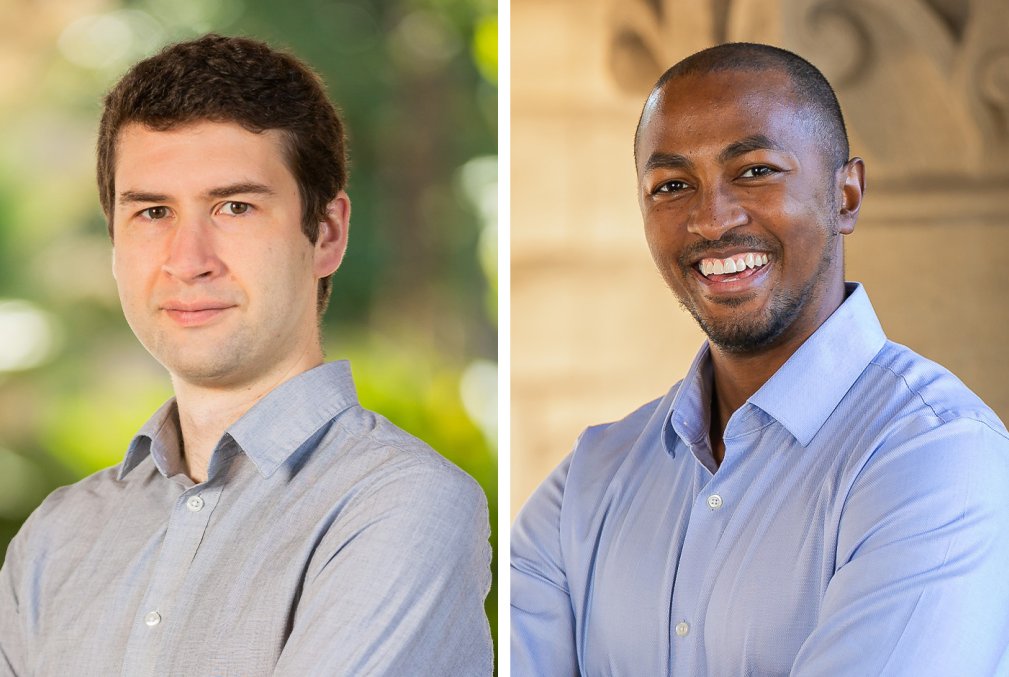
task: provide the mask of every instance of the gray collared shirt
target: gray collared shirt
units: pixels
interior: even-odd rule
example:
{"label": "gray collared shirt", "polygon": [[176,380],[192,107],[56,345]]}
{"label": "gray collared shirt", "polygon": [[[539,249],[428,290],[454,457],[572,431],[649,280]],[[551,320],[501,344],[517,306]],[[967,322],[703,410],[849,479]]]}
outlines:
{"label": "gray collared shirt", "polygon": [[491,640],[483,605],[490,583],[487,501],[478,484],[430,448],[358,404],[347,362],[320,366],[277,387],[227,430],[211,457],[207,482],[195,484],[182,472],[176,404],[170,400],[144,426],[132,441],[123,463],[56,491],[32,514],[10,546],[0,577],[0,675],[489,675],[492,670]]}

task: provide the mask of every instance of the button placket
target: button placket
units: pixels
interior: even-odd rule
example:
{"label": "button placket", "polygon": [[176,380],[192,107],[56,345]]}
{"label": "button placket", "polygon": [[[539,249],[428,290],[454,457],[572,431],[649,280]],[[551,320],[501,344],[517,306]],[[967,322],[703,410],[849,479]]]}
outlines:
{"label": "button placket", "polygon": [[154,562],[148,586],[138,610],[140,617],[130,635],[124,658],[123,674],[147,674],[143,667],[157,663],[164,647],[156,638],[168,629],[161,627],[174,611],[180,590],[204,540],[211,516],[221,494],[221,487],[206,484],[196,487],[191,487],[174,498],[158,556]]}
{"label": "button placket", "polygon": [[[698,470],[694,486],[695,493],[681,554],[689,554],[680,558],[672,603],[673,622],[669,628],[671,641],[688,643],[696,632],[703,632],[704,614],[705,602],[710,586],[709,576],[711,559],[717,551],[720,535],[730,515],[724,510],[726,503],[720,490],[727,487],[721,477],[708,475],[705,471]],[[675,653],[674,666],[676,670],[685,670],[689,675],[694,666],[694,655],[691,650],[682,650]]]}

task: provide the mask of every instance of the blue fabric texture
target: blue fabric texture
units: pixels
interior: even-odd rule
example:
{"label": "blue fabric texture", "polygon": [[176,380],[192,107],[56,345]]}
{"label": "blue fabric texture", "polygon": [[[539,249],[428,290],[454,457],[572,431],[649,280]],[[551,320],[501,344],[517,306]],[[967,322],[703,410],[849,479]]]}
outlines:
{"label": "blue fabric texture", "polygon": [[684,379],[663,396],[617,422],[586,429],[573,450],[524,505],[512,532],[512,675],[588,676],[895,675],[1009,675],[1009,434],[993,412],[947,370],[886,338],[862,286],[849,282],[846,301],[726,423],[724,462],[715,465],[708,438],[711,380],[710,350],[704,345]]}

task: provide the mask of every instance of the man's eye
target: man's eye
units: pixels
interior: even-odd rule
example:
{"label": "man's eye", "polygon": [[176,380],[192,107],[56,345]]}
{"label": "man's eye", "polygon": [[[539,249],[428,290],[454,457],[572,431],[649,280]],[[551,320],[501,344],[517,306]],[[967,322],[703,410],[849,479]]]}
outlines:
{"label": "man's eye", "polygon": [[685,182],[677,180],[673,180],[661,184],[655,189],[655,193],[675,193],[683,190],[687,188],[687,184]]}
{"label": "man's eye", "polygon": [[755,166],[747,169],[741,174],[741,178],[756,178],[770,175],[777,172],[776,170],[767,166]]}
{"label": "man's eye", "polygon": [[223,204],[220,210],[221,213],[231,216],[237,216],[245,214],[251,209],[251,205],[247,203],[236,201],[230,201]]}
{"label": "man's eye", "polygon": [[157,206],[145,209],[140,212],[141,215],[150,220],[159,220],[168,216],[168,208],[163,206]]}

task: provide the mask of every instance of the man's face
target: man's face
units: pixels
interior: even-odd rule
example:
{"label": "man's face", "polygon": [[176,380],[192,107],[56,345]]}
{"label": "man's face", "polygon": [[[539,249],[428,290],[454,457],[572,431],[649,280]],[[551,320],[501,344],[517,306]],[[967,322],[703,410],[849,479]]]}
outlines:
{"label": "man's face", "polygon": [[114,271],[126,319],[144,347],[179,380],[204,386],[233,387],[315,366],[301,363],[319,359],[316,301],[317,280],[337,268],[346,242],[347,197],[341,193],[331,206],[336,217],[321,224],[318,242],[314,246],[301,231],[301,204],[298,186],[285,162],[281,132],[271,131],[255,134],[234,123],[200,122],[167,131],[154,131],[137,123],[125,126],[119,136],[115,177],[114,234]]}
{"label": "man's face", "polygon": [[842,249],[838,232],[849,233],[855,221],[838,219],[840,194],[838,180],[815,136],[809,114],[792,101],[786,75],[776,72],[723,72],[674,79],[646,106],[637,151],[639,200],[651,254],[666,282],[716,346],[732,352],[751,352],[791,337],[803,340],[833,311],[828,290],[838,294],[843,287]]}

